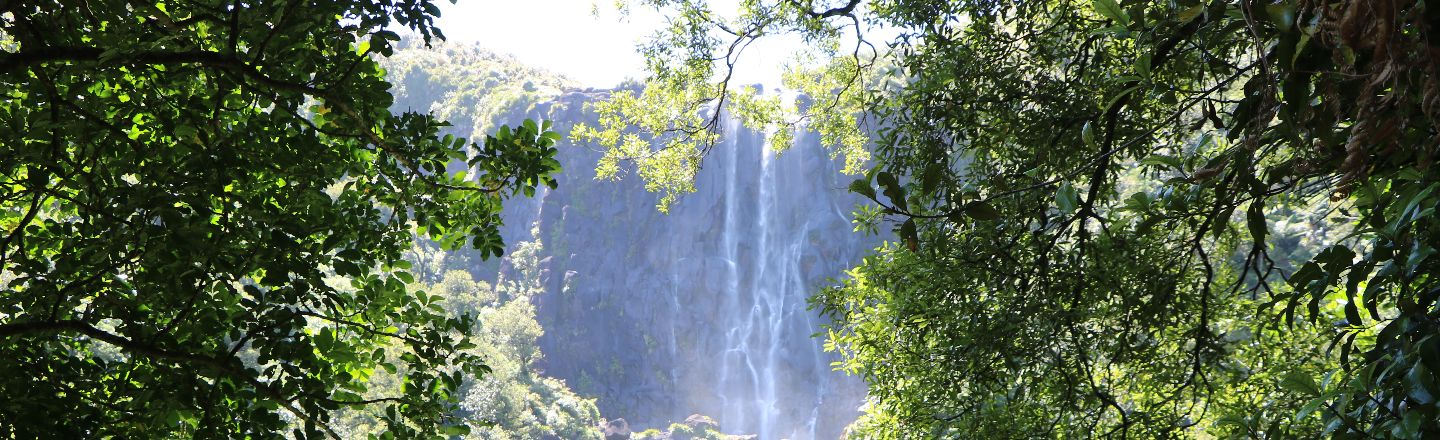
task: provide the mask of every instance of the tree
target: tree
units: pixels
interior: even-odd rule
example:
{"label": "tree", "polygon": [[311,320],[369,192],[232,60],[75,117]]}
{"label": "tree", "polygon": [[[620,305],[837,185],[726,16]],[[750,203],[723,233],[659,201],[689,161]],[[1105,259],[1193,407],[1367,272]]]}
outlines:
{"label": "tree", "polygon": [[[285,437],[337,436],[326,423],[339,408],[368,406],[380,414],[386,437],[436,436],[453,421],[462,374],[481,375],[486,368],[467,352],[472,317],[446,315],[439,296],[406,289],[412,279],[401,256],[418,232],[451,249],[470,244],[487,257],[503,252],[498,230],[501,200],[554,183],[556,134],[530,120],[518,128],[502,127],[481,146],[438,133],[446,124],[424,113],[391,114],[389,86],[373,58],[391,53],[399,29],[411,29],[427,42],[444,36],[431,24],[439,9],[429,0],[232,3],[207,1],[0,2],[0,190],[0,396],[0,435],[20,437]],[[403,368],[396,395],[367,390],[367,378],[379,368],[393,374]],[[349,280],[345,289],[321,281],[330,272]],[[446,173],[447,164],[463,160],[470,173]]]}
{"label": "tree", "polygon": [[[487,426],[477,426],[471,435],[480,439],[504,439],[508,438],[598,440],[603,437],[599,427],[602,421],[594,399],[586,399],[573,392],[563,380],[545,376],[535,368],[542,355],[538,341],[544,331],[535,317],[536,307],[532,301],[534,297],[545,293],[541,278],[543,244],[537,228],[531,230],[532,241],[518,243],[507,259],[514,269],[501,274],[487,300],[476,303],[482,323],[478,331],[476,353],[488,361],[494,370],[491,375],[467,382],[461,406],[475,422],[492,422]],[[452,277],[468,280],[469,276],[463,272],[447,273],[445,284],[452,284]]]}
{"label": "tree", "polygon": [[[489,368],[483,377],[465,376],[457,395],[461,397],[455,414],[472,429],[465,438],[480,439],[599,439],[601,419],[594,400],[578,396],[561,380],[545,376],[535,368],[540,356],[537,338],[544,332],[534,318],[535,308],[531,301],[533,295],[544,294],[538,279],[538,257],[541,246],[539,240],[519,243],[506,258],[519,268],[521,279],[499,281],[497,290],[484,281],[474,281],[468,272],[456,269],[445,273],[442,280],[427,287],[428,291],[441,298],[446,309],[452,312],[464,311],[477,315],[479,323],[471,330],[474,346],[464,351],[484,361]],[[352,411],[343,411],[336,424],[336,430],[346,438],[358,438],[379,428],[374,422],[381,413],[371,408],[359,408]],[[371,388],[399,388],[394,374],[378,373],[371,377]],[[411,288],[423,287],[418,283]]]}
{"label": "tree", "polygon": [[[1436,367],[1440,367],[1437,208],[1440,98],[1440,9],[1415,1],[964,1],[783,1],[744,2],[738,14],[718,15],[702,1],[646,2],[671,12],[672,25],[657,42],[650,53],[653,77],[642,96],[693,96],[692,104],[732,102],[731,111],[750,126],[774,129],[799,120],[847,120],[815,128],[837,140],[852,127],[869,127],[874,163],[851,188],[875,202],[856,211],[862,229],[892,222],[898,243],[877,249],[842,285],[815,298],[815,305],[835,319],[826,342],[847,356],[844,368],[868,378],[873,400],[857,431],[875,437],[1139,436],[1370,437],[1422,438],[1440,433]],[[765,35],[799,33],[831,56],[793,70],[787,82],[814,95],[815,106],[768,102],[725,86],[736,50]],[[650,128],[656,137],[715,127],[688,115],[666,118],[624,96],[606,107],[613,129]],[[1275,261],[1275,235],[1286,213],[1309,213],[1340,227],[1294,261]],[[615,158],[640,157],[641,177],[662,176],[643,161],[678,145],[626,142],[603,127],[590,138],[611,147]],[[864,36],[865,24],[885,26],[895,34],[878,54]],[[679,148],[697,163],[714,139],[702,137]]]}

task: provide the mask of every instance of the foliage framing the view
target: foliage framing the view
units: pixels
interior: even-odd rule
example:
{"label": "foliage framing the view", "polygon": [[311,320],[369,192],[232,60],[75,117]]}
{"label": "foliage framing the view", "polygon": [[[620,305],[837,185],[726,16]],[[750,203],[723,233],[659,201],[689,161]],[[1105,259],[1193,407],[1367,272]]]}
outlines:
{"label": "foliage framing the view", "polygon": [[[827,344],[847,357],[841,368],[867,377],[872,399],[855,433],[880,438],[1045,436],[1427,437],[1440,433],[1440,325],[1436,207],[1440,202],[1440,176],[1433,164],[1440,141],[1440,9],[1416,0],[1276,1],[1003,0],[747,1],[727,19],[701,1],[639,1],[667,12],[672,24],[645,47],[653,77],[639,97],[627,94],[597,108],[610,119],[582,136],[610,148],[613,159],[636,158],[641,177],[668,194],[683,191],[719,127],[689,110],[702,103],[738,102],[731,110],[750,127],[774,129],[797,119],[872,121],[874,166],[850,188],[875,202],[856,212],[862,230],[893,220],[899,244],[879,248],[840,286],[815,298],[816,305],[835,319]],[[797,33],[835,58],[833,62],[800,66],[789,77],[832,86],[822,90],[794,87],[831,106],[792,106],[728,86],[737,48],[777,33]],[[836,47],[867,47],[861,23],[895,31],[879,61],[835,51]],[[1296,249],[1275,234],[1298,219],[1327,232],[1309,249]],[[843,153],[858,148],[823,124],[815,128]],[[646,130],[650,137],[620,136],[629,127]],[[694,141],[666,141],[677,133]]]}
{"label": "foliage framing the view", "polygon": [[[817,25],[808,11],[793,1],[773,5],[750,3],[733,18],[726,18],[702,2],[657,0],[640,2],[669,10],[671,24],[640,47],[651,76],[640,90],[618,90],[608,100],[591,105],[600,118],[597,125],[578,124],[570,134],[576,141],[594,143],[606,149],[596,169],[598,179],[617,179],[624,163],[631,163],[650,191],[662,194],[658,207],[663,213],[683,194],[694,191],[693,180],[706,153],[720,141],[723,117],[727,114],[751,128],[769,131],[768,144],[779,153],[791,147],[795,129],[806,128],[819,132],[822,142],[834,148],[835,155],[844,157],[847,173],[858,173],[869,158],[863,126],[855,123],[853,115],[861,111],[864,100],[863,73],[874,66],[874,47],[863,41],[852,46],[842,46],[843,29],[859,32],[862,27],[858,19],[845,26]],[[830,60],[825,66],[809,68],[802,62],[781,80],[784,87],[815,98],[813,102],[798,102],[767,94],[753,85],[732,85],[734,69],[750,44],[767,34],[801,32],[816,49],[805,58]]]}
{"label": "foliage framing the view", "polygon": [[[485,258],[503,253],[498,217],[502,199],[554,184],[556,134],[534,122],[500,130],[468,154],[466,140],[438,134],[445,123],[420,113],[390,114],[390,86],[372,57],[392,54],[396,28],[410,28],[427,42],[441,35],[432,25],[437,6],[428,0],[391,2],[154,2],[0,2],[0,94],[0,284],[0,394],[25,397],[0,404],[0,433],[7,436],[124,437],[339,437],[329,424],[337,409],[363,407],[375,410],[384,437],[413,438],[466,431],[453,416],[463,375],[482,376],[488,369],[467,351],[473,317],[449,315],[437,296],[406,288],[412,280],[401,257],[417,230],[449,248],[473,245]],[[398,386],[381,391],[368,388],[380,369],[398,375]],[[346,277],[349,289],[322,283],[327,272]],[[471,175],[446,173],[447,164],[465,162]]]}

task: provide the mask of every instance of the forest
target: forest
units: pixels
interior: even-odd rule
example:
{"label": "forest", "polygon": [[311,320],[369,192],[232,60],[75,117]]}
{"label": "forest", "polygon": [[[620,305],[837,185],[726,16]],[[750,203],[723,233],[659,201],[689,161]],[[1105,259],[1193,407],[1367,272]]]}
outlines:
{"label": "forest", "polygon": [[[445,34],[456,0],[0,0],[0,439],[179,438],[328,439],[1190,439],[1440,439],[1440,73],[1440,8],[1419,0],[622,0],[565,5],[647,32],[631,45],[640,75],[602,88]],[[535,2],[532,14],[504,18],[529,32],[513,38],[586,39]],[[778,40],[792,52],[775,84],[744,83],[757,48]]]}

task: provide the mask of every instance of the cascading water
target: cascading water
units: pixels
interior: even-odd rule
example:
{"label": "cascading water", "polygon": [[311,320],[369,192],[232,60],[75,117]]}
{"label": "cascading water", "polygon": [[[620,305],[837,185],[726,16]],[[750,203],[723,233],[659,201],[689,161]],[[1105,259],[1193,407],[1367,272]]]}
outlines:
{"label": "cascading water", "polygon": [[[594,182],[595,152],[579,147],[561,148],[565,170],[558,189],[545,194],[536,211],[507,213],[507,223],[516,226],[536,223],[549,258],[541,262],[548,294],[538,297],[538,319],[546,331],[540,341],[546,375],[565,379],[578,392],[595,396],[605,417],[624,417],[635,427],[660,427],[695,413],[713,416],[726,433],[756,435],[760,439],[834,439],[855,416],[865,390],[859,381],[831,370],[833,355],[822,352],[820,341],[811,337],[819,328],[819,315],[807,309],[807,297],[856,261],[873,242],[852,232],[847,212],[857,199],[844,190],[848,179],[813,135],[798,133],[794,147],[778,156],[765,147],[764,137],[725,118],[724,144],[713,149],[696,181],[697,192],[683,197],[666,216],[654,209],[655,195],[644,192],[637,177],[615,182]],[[582,121],[594,116],[577,109],[593,97],[571,96],[561,100],[547,117],[561,121]],[[508,239],[513,242],[530,238],[526,235]]]}
{"label": "cascading water", "polygon": [[[804,350],[810,357],[786,352],[786,340],[809,336],[817,328],[806,308],[806,294],[816,286],[805,286],[799,267],[810,225],[807,215],[794,215],[795,206],[782,206],[780,176],[777,172],[775,152],[767,149],[760,151],[755,215],[742,227],[738,218],[739,204],[746,202],[736,197],[736,178],[744,164],[736,160],[741,149],[738,122],[729,120],[726,131],[730,163],[722,165],[727,169],[725,223],[725,260],[730,268],[726,308],[732,313],[721,314],[720,326],[726,329],[725,352],[717,393],[723,401],[722,425],[741,433],[753,433],[764,439],[785,438],[814,439],[819,402],[784,402],[777,392],[807,375],[826,376],[827,361],[816,343]],[[739,255],[741,250],[733,238],[754,230],[753,245],[745,249],[750,255]],[[816,381],[813,394],[818,399],[825,394],[826,381]],[[794,419],[797,412],[811,417]],[[796,319],[803,325],[786,325]],[[747,265],[741,268],[736,261],[746,261]],[[787,420],[784,412],[790,412],[792,418]]]}

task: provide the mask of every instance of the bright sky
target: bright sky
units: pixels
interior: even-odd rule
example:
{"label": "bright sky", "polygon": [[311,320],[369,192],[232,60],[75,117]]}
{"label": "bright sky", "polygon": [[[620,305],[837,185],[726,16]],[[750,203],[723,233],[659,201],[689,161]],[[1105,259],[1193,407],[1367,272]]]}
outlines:
{"label": "bright sky", "polygon": [[[565,75],[589,87],[606,88],[615,86],[627,77],[642,78],[644,65],[636,50],[636,43],[664,26],[663,17],[637,4],[630,15],[622,18],[611,1],[579,0],[462,0],[456,4],[440,1],[442,12],[437,24],[451,42],[475,43],[494,51],[513,55],[522,62]],[[782,65],[799,46],[798,38],[770,37],[747,49],[732,85],[763,83],[768,88],[777,88]],[[715,10],[733,10],[732,1],[713,1]]]}

